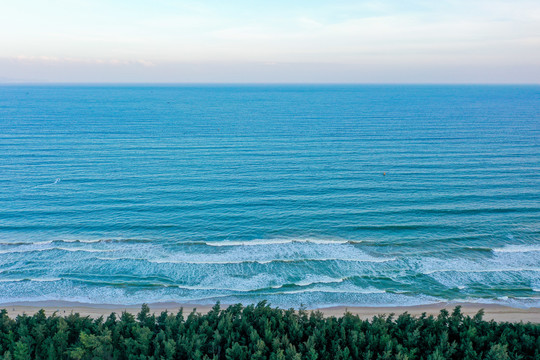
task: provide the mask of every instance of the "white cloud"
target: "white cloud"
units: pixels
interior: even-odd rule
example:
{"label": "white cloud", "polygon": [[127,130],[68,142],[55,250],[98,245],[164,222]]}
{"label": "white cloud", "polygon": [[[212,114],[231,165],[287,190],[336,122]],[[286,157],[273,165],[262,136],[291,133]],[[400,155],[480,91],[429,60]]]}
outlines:
{"label": "white cloud", "polygon": [[161,0],[153,2],[141,1],[123,2],[54,0],[47,2],[32,0],[17,1],[0,4],[0,58],[24,61],[100,64],[123,66],[145,65],[158,67],[162,64],[231,63],[319,64],[361,66],[369,66],[376,72],[382,65],[388,70],[402,66],[428,66],[441,69],[454,66],[475,68],[498,66],[508,68],[524,66],[540,66],[540,2],[528,0],[502,1],[494,0],[389,1],[355,1],[337,0],[330,2],[300,0],[293,2],[281,0],[266,3],[241,1],[220,2],[211,0],[205,2]]}

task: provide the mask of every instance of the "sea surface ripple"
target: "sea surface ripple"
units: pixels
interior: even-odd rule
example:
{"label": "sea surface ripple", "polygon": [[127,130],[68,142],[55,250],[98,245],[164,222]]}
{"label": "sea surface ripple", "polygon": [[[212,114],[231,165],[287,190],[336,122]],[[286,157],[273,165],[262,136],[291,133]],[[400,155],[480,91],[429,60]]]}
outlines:
{"label": "sea surface ripple", "polygon": [[0,86],[0,303],[48,300],[122,304],[171,301],[186,303],[252,303],[264,300],[281,307],[349,305],[384,306],[456,301],[499,303],[521,307],[540,306],[540,86],[340,86],[261,85],[257,86],[25,86]]}

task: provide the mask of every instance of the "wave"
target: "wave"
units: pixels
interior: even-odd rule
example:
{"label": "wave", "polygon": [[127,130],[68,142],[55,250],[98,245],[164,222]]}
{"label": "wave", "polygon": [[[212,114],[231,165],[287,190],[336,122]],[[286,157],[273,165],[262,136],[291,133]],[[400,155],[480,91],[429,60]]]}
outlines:
{"label": "wave", "polygon": [[67,239],[61,240],[53,240],[53,242],[64,243],[148,243],[153,241],[149,239],[122,238],[107,238],[105,239],[83,239],[65,240]]}
{"label": "wave", "polygon": [[50,244],[54,241],[52,240],[48,240],[48,241],[28,242],[2,242],[1,241],[0,246],[12,246],[39,245],[45,245]]}
{"label": "wave", "polygon": [[[352,244],[359,244],[365,242],[361,240],[331,239],[301,238],[277,238],[273,239],[263,239],[240,241],[183,241],[172,244],[170,243],[157,243],[166,246],[175,245],[179,246],[188,245],[202,245],[216,247],[254,246],[293,244],[312,244],[329,245]],[[107,243],[149,243],[153,241],[149,239],[136,239],[130,238],[126,239],[118,238],[110,239],[91,239],[87,240],[81,239],[60,239],[32,242],[1,242],[0,246],[44,245],[49,244],[74,243],[88,244]]]}
{"label": "wave", "polygon": [[211,242],[213,241],[200,242],[209,246],[223,247],[230,246],[252,246],[271,245],[290,244],[295,243],[332,245],[361,243],[361,241],[356,241],[341,239],[333,239],[293,238],[287,238],[281,239],[278,238],[274,239],[263,239],[243,241],[219,241]]}
{"label": "wave", "polygon": [[257,260],[219,261],[198,261],[158,259],[149,259],[117,258],[99,258],[102,260],[144,260],[152,263],[165,264],[203,264],[218,265],[241,264],[259,264],[263,265],[275,263],[293,263],[316,262],[330,262],[334,261],[338,262],[356,262],[379,263],[388,262],[398,260],[395,258],[384,258],[354,259],[328,258],[284,259]]}
{"label": "wave", "polygon": [[76,243],[85,244],[110,243],[146,243],[151,242],[151,240],[145,239],[122,239],[89,239],[88,240],[82,239],[60,239],[40,241],[30,242],[0,242],[0,246],[13,246],[36,245],[61,244],[78,244]]}
{"label": "wave", "polygon": [[469,250],[474,251],[491,252],[493,251],[493,249],[489,247],[475,246],[466,246],[463,248]]}
{"label": "wave", "polygon": [[63,279],[61,278],[24,278],[20,279],[0,279],[0,282],[22,282],[26,281],[31,282],[51,282],[60,281]]}
{"label": "wave", "polygon": [[384,231],[386,230],[391,231],[414,230],[419,230],[440,229],[441,227],[448,228],[457,228],[457,225],[445,224],[439,224],[435,223],[429,224],[407,224],[385,225],[364,225],[344,226],[344,228],[349,228],[353,230],[379,231]]}
{"label": "wave", "polygon": [[50,244],[54,241],[50,240],[47,240],[49,241],[41,241],[33,243],[31,244],[34,245],[45,245]]}
{"label": "wave", "polygon": [[453,269],[440,269],[425,271],[421,273],[426,275],[443,272],[448,272],[471,273],[480,273],[503,272],[526,272],[524,271],[533,272],[540,272],[540,268],[508,268],[504,269],[477,269],[473,270]]}
{"label": "wave", "polygon": [[310,293],[319,292],[328,293],[332,293],[355,294],[380,294],[387,293],[387,291],[378,289],[353,290],[340,289],[322,288],[314,288],[312,289],[302,289],[296,290],[286,291],[271,293],[262,293],[257,295],[285,295],[289,294]]}
{"label": "wave", "polygon": [[[259,292],[267,290],[273,290],[290,288],[295,287],[308,287],[323,284],[341,283],[348,278],[339,278],[337,279],[321,279],[312,281],[287,283],[285,284],[259,288],[250,289],[240,288],[218,288],[208,287],[194,286],[178,285],[176,286],[183,289],[196,290],[209,290],[226,291],[249,292],[255,293],[259,294]],[[272,292],[268,294],[279,294],[284,292]],[[325,289],[316,291],[327,291],[325,287]]]}
{"label": "wave", "polygon": [[0,246],[14,246],[31,245],[35,244],[37,243],[20,242],[0,242]]}
{"label": "wave", "polygon": [[[186,290],[215,291],[227,291],[247,293],[257,293],[264,291],[294,288],[307,288],[319,285],[338,284],[355,277],[333,278],[322,277],[308,282],[307,280],[257,288],[218,287],[208,286],[179,284],[165,280],[158,282],[150,282],[153,278],[134,279],[140,281],[127,281],[124,279],[118,279],[118,281],[80,278],[76,277],[46,278],[30,278],[8,279],[1,279],[0,282],[22,282],[26,281],[33,282],[73,281],[88,284],[103,286],[119,286],[123,287],[130,286],[143,288],[148,287],[177,288]],[[308,292],[342,292],[365,293],[362,291],[344,291],[325,287],[324,289],[304,289]],[[281,292],[271,292],[271,294],[277,294],[296,291],[302,291],[300,289]]]}
{"label": "wave", "polygon": [[471,304],[498,304],[512,307],[525,309],[532,308],[538,308],[540,305],[540,297],[531,297],[509,296],[500,296],[493,298],[488,298],[484,297],[480,298],[476,298],[469,296],[464,298],[456,298],[447,303],[452,304],[468,303]]}
{"label": "wave", "polygon": [[105,239],[86,240],[81,240],[77,239],[71,240],[63,239],[65,240],[54,240],[51,242],[58,243],[94,243],[111,242],[111,240]]}
{"label": "wave", "polygon": [[24,250],[20,249],[4,250],[0,250],[0,254],[23,253],[43,252],[50,251],[56,251],[79,252],[99,253],[106,252],[112,252],[115,250],[109,249],[98,249],[76,248],[71,248],[55,247],[50,248],[36,249],[28,249]]}
{"label": "wave", "polygon": [[[343,283],[346,280],[351,279],[351,277],[344,277],[342,278],[335,278],[319,279],[315,281],[305,281],[295,282],[291,284],[294,286],[309,286],[317,284]],[[287,286],[287,284],[279,286],[275,288],[281,288]]]}
{"label": "wave", "polygon": [[539,252],[540,250],[540,245],[509,245],[502,247],[498,248],[494,248],[493,251],[499,253],[518,253],[535,252]]}

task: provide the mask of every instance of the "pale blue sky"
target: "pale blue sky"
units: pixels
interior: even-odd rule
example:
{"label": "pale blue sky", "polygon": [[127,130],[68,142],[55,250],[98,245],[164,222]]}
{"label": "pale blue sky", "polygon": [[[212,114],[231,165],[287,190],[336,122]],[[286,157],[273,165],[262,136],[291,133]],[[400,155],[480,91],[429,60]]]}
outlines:
{"label": "pale blue sky", "polygon": [[315,0],[231,1],[135,0],[130,1],[78,0],[6,0],[0,2],[0,81],[5,82],[237,82],[263,82],[454,83],[540,83],[540,0],[490,1],[463,0],[420,1],[325,1]]}

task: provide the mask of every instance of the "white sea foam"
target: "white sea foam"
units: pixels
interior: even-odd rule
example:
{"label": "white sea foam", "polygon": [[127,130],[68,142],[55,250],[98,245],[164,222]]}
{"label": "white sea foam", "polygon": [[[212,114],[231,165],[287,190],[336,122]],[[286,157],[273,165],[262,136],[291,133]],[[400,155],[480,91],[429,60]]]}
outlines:
{"label": "white sea foam", "polygon": [[246,263],[269,264],[274,263],[329,262],[379,263],[395,261],[396,257],[379,257],[368,254],[358,247],[347,245],[348,241],[344,240],[339,241],[333,240],[318,240],[314,242],[310,239],[279,239],[273,240],[242,242],[217,242],[216,246],[219,250],[202,249],[194,253],[195,248],[190,248],[188,252],[178,247],[163,246],[149,256],[138,253],[133,257],[144,257],[153,263],[208,264],[237,264]]}
{"label": "white sea foam", "polygon": [[510,272],[522,272],[527,271],[536,272],[540,272],[540,268],[504,268],[500,269],[471,269],[467,270],[463,269],[441,269],[429,270],[422,273],[427,275],[435,273],[453,272],[464,273],[487,273]]}
{"label": "white sea foam", "polygon": [[[393,261],[397,258],[387,258],[351,259],[329,258],[300,258],[298,259],[280,259],[258,260],[237,260],[215,261],[198,261],[184,260],[162,259],[146,259],[147,261],[152,263],[167,264],[167,263],[174,264],[208,264],[212,265],[245,264],[253,263],[258,264],[285,263],[308,262],[330,262],[334,261],[347,262],[356,262],[379,263]],[[119,260],[123,258],[100,258],[104,260]]]}
{"label": "white sea foam", "polygon": [[[178,245],[191,245],[195,244],[204,245],[215,247],[231,247],[254,246],[274,245],[293,244],[308,244],[331,245],[354,244],[358,244],[364,242],[361,240],[329,239],[305,238],[276,238],[272,239],[260,239],[244,241],[188,241],[176,243]],[[108,239],[58,239],[32,242],[0,243],[0,245],[44,245],[54,243],[85,243],[89,244],[96,243],[123,242],[147,242],[149,240],[139,239],[106,238]]]}
{"label": "white sea foam", "polygon": [[[365,289],[338,289],[326,287],[316,288],[298,289],[294,290],[271,292],[258,292],[258,290],[265,290],[256,288],[252,289],[224,287],[222,288],[198,286],[178,285],[174,286],[181,289],[192,290],[215,291],[228,291],[256,293],[256,295],[283,295],[287,294],[310,293],[315,293],[320,292],[324,293],[347,294],[380,294],[385,293],[387,291],[373,288]],[[235,294],[220,295],[217,294],[210,297],[223,297],[232,296]],[[275,289],[279,289],[283,287],[283,285],[271,287]]]}
{"label": "white sea foam", "polygon": [[222,288],[210,287],[198,286],[180,285],[176,285],[174,286],[181,289],[192,290],[215,291],[225,291],[246,292],[251,292],[256,290],[258,289],[232,288]]}
{"label": "white sea foam", "polygon": [[99,249],[79,248],[69,248],[59,247],[57,248],[52,248],[51,250],[55,249],[64,251],[73,252],[80,252],[100,253],[109,252],[113,252],[116,250],[110,249]]}
{"label": "white sea foam", "polygon": [[334,283],[342,283],[347,278],[335,278],[324,277],[320,278],[315,278],[311,281],[307,280],[293,283],[298,286],[308,286],[321,283],[327,284]]}
{"label": "white sea foam", "polygon": [[96,259],[106,261],[123,261],[127,260],[144,261],[149,261],[148,259],[144,258],[123,257],[101,257],[97,256]]}
{"label": "white sea foam", "polygon": [[384,290],[376,289],[372,288],[368,289],[358,289],[353,290],[345,289],[338,289],[323,287],[325,288],[314,288],[304,289],[285,291],[273,293],[263,293],[260,295],[284,295],[288,294],[311,293],[320,292],[325,293],[332,293],[355,294],[382,294],[387,292]]}
{"label": "white sea foam", "polygon": [[109,249],[98,249],[78,248],[51,247],[53,248],[38,248],[20,249],[4,250],[0,250],[0,254],[21,253],[43,252],[48,251],[57,251],[80,252],[98,253],[105,252],[112,252],[115,250]]}
{"label": "white sea foam", "polygon": [[269,263],[274,261],[287,262],[289,261],[285,260],[271,260],[265,261],[249,260],[227,261],[199,261],[179,260],[157,259],[144,259],[151,263],[164,264],[189,264],[220,265],[236,264],[249,263],[253,263],[264,264]]}
{"label": "white sea foam", "polygon": [[63,280],[60,278],[21,278],[19,279],[0,279],[0,282],[21,282],[25,281],[34,282],[53,282]]}
{"label": "white sea foam", "polygon": [[509,245],[499,248],[494,248],[493,251],[497,253],[517,253],[536,252],[540,252],[540,245]]}
{"label": "white sea foam", "polygon": [[[83,244],[93,244],[115,242],[124,242],[122,241],[128,242],[134,240],[127,239],[123,240],[119,239],[55,239],[51,240],[38,241],[8,242],[1,242],[0,246],[20,246],[18,247],[27,246],[38,246],[54,244],[74,244],[78,243]],[[146,240],[136,240],[138,242],[142,242]]]}
{"label": "white sea foam", "polygon": [[309,276],[304,280],[295,282],[288,284],[284,284],[271,286],[271,288],[276,289],[280,289],[291,285],[295,286],[306,287],[319,284],[338,284],[343,282],[348,278],[333,278],[325,276]]}
{"label": "white sea foam", "polygon": [[98,243],[105,242],[108,240],[102,239],[87,240],[71,239],[65,239],[61,240],[55,240],[55,242],[74,243]]}
{"label": "white sea foam", "polygon": [[354,243],[358,243],[361,241],[353,241],[342,239],[325,239],[303,238],[277,238],[273,239],[262,239],[246,241],[228,241],[204,242],[206,245],[219,247],[234,246],[251,246],[274,245],[295,243],[316,244],[320,244],[337,245],[341,244]]}

